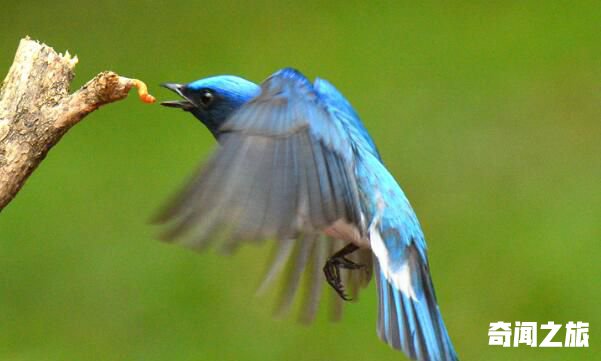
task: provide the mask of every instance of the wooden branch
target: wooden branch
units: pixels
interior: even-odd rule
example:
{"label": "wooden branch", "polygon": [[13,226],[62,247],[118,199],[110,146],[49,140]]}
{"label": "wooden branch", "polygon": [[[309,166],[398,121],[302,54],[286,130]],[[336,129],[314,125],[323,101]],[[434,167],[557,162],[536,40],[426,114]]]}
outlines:
{"label": "wooden branch", "polygon": [[69,88],[74,75],[74,68],[78,61],[77,57],[72,57],[67,51],[64,55],[56,53],[51,47],[33,40],[26,38],[21,40],[12,65],[0,89],[0,211],[13,199],[29,176],[44,158],[48,152],[70,128],[81,120],[88,114],[103,105],[125,98],[132,87],[137,87],[142,101],[149,103],[154,102],[154,98],[148,94],[144,83],[138,80],[126,78],[109,71],[102,72],[73,94],[69,94]]}

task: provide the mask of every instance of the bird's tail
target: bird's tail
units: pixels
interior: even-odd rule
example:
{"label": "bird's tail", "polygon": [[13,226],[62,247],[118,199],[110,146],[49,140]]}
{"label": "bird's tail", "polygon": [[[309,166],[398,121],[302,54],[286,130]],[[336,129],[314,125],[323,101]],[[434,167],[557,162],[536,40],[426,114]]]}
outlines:
{"label": "bird's tail", "polygon": [[393,348],[401,350],[413,359],[421,361],[454,361],[458,359],[443,321],[436,299],[427,264],[418,261],[410,265],[411,292],[403,292],[390,282],[382,271],[378,261],[374,260],[379,300],[378,333],[379,337]]}

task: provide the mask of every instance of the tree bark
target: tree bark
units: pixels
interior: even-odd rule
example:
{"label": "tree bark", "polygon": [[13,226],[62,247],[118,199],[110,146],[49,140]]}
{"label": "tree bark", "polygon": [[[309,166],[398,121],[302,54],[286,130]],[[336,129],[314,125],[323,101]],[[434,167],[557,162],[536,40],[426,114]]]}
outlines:
{"label": "tree bark", "polygon": [[138,87],[140,98],[147,103],[154,102],[154,98],[147,93],[145,84],[138,80],[126,78],[109,71],[102,72],[74,93],[69,95],[70,84],[74,76],[74,68],[78,61],[77,57],[72,57],[69,53],[59,54],[50,47],[33,40],[26,38],[21,40],[12,65],[0,89],[0,211],[13,199],[29,176],[45,157],[47,153],[71,127],[80,121],[88,114],[103,105],[125,98],[132,87]]}

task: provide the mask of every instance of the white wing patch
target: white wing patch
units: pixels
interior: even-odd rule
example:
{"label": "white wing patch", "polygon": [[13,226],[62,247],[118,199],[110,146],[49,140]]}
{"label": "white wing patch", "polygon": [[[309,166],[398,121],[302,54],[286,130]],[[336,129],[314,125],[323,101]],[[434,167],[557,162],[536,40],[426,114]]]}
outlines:
{"label": "white wing patch", "polygon": [[390,265],[389,253],[383,240],[379,228],[379,224],[384,208],[384,203],[379,193],[378,196],[377,212],[370,225],[368,231],[368,236],[370,240],[371,247],[378,260],[381,269],[386,279],[396,288],[402,292],[414,301],[418,302],[412,283],[410,265],[407,260],[398,270],[393,271]]}

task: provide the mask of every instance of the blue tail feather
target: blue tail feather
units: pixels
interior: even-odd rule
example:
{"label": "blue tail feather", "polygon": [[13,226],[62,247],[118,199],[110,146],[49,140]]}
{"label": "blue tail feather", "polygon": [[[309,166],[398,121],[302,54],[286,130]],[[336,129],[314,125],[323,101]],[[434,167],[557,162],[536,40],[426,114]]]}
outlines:
{"label": "blue tail feather", "polygon": [[419,266],[412,273],[414,287],[418,288],[415,293],[416,299],[412,298],[399,290],[387,280],[380,268],[379,262],[375,260],[379,305],[378,330],[379,337],[393,348],[401,350],[414,360],[425,361],[457,361],[458,359],[439,310],[429,274],[425,266]]}

